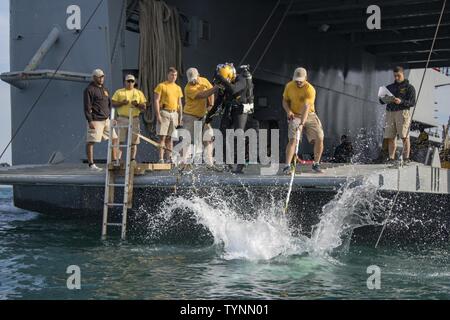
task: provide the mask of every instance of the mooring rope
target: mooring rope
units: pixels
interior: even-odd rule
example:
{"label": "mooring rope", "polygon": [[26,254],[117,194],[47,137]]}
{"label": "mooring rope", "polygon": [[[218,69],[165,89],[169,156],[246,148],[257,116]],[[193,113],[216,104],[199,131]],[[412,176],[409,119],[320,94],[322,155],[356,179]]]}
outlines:
{"label": "mooring rope", "polygon": [[0,161],[5,153],[19,133],[28,119],[32,112],[35,108],[47,90],[54,79],[56,75],[63,65],[74,47],[86,29],[89,24],[104,1],[105,0],[100,0],[98,4],[86,22],[84,26],[80,31],[74,40],[61,61],[53,73],[50,77],[38,96],[32,105],[19,125],[17,129],[13,134],[10,140],[4,149],[0,156]]}
{"label": "mooring rope", "polygon": [[260,29],[257,35],[252,42],[247,51],[242,58],[239,63],[239,66],[241,66],[247,58],[250,53],[253,49],[254,46],[259,39],[266,28],[269,22],[272,18],[275,13],[281,2],[281,0],[278,0],[276,4],[272,10],[268,17],[265,21],[263,25]]}
{"label": "mooring rope", "polygon": [[284,211],[285,215],[287,213],[291,195],[293,187],[293,184],[296,172],[297,162],[297,154],[298,154],[301,137],[301,133],[300,128],[297,128],[296,135],[296,149],[294,159],[294,167],[291,173],[291,177],[285,205]]}
{"label": "mooring rope", "polygon": [[[444,0],[442,8],[433,39],[431,47],[426,64],[422,77],[417,97],[416,104],[419,100],[427,70],[430,62],[439,30],[442,20],[443,15],[445,10],[447,0]],[[383,227],[380,233],[377,241],[375,245],[376,249],[383,235],[397,200],[400,193],[400,167],[398,172],[399,178],[397,183],[398,185],[398,189],[393,201],[393,203],[387,217],[383,223]],[[413,111],[408,128],[408,135],[410,130],[415,112],[417,108],[417,104]]]}
{"label": "mooring rope", "polygon": [[[162,1],[148,0],[150,1],[140,1],[140,16],[139,20],[140,38],[139,66],[140,74],[140,88],[153,106],[153,90],[158,84],[166,79],[168,67],[173,67],[177,68],[181,76],[182,70],[182,50],[181,37],[179,25],[179,17],[177,9],[170,7]],[[156,116],[152,106],[144,114],[144,120],[147,125],[148,132],[154,133]]]}

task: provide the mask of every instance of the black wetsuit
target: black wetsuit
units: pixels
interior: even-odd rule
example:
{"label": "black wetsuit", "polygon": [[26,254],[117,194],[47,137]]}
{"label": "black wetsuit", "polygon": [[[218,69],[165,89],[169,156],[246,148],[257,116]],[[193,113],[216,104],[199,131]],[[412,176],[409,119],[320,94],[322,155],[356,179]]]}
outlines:
{"label": "black wetsuit", "polygon": [[[216,76],[217,81],[224,89],[217,96],[213,110],[218,110],[222,105],[223,111],[223,115],[221,120],[220,129],[223,135],[224,143],[224,158],[227,150],[226,143],[226,129],[233,129],[235,130],[240,129],[245,130],[247,122],[248,114],[244,113],[244,104],[253,103],[253,99],[252,95],[253,89],[253,83],[247,80],[244,75],[237,75],[236,79],[233,83],[229,83],[220,76]],[[237,159],[237,145],[235,141],[234,153],[235,163]],[[240,172],[244,167],[242,164],[237,167],[236,171]]]}

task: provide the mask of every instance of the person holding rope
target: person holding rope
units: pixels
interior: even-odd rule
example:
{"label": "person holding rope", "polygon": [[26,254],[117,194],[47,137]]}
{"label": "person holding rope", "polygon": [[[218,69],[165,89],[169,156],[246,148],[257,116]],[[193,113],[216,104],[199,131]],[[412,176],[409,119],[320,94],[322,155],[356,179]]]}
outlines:
{"label": "person holding rope", "polygon": [[[410,109],[416,105],[416,92],[414,86],[410,84],[408,80],[405,79],[403,67],[398,66],[393,69],[393,71],[395,82],[387,86],[387,88],[392,94],[395,97],[391,103],[387,104],[386,121],[384,138],[388,140],[388,148],[389,156],[388,163],[395,164],[396,144],[396,138],[398,134],[403,141],[403,159],[404,163],[410,163],[410,137],[409,133],[411,121],[411,116]],[[382,104],[384,103],[380,100]]]}
{"label": "person holding rope", "polygon": [[[117,108],[117,122],[119,126],[129,126],[129,110],[132,109],[132,123],[133,133],[132,138],[131,161],[135,161],[137,152],[137,145],[141,144],[138,134],[140,134],[140,114],[146,110],[147,104],[147,100],[143,92],[135,88],[136,80],[133,75],[130,74],[125,77],[125,87],[116,91],[112,98],[113,107]],[[119,130],[119,135],[120,143],[123,144],[127,139],[129,129],[123,128]]]}
{"label": "person holding rope", "polygon": [[[214,166],[213,154],[213,134],[211,134],[212,129],[210,124],[205,124],[205,116],[213,108],[215,95],[218,90],[218,86],[213,86],[207,79],[201,76],[196,68],[189,68],[186,73],[188,82],[184,90],[185,100],[186,98],[183,119],[184,128],[189,131],[191,140],[190,143],[194,145],[194,150],[203,142],[206,149],[206,162],[209,168]],[[199,137],[195,136],[195,122],[201,122],[201,126],[206,132]]]}
{"label": "person holding rope", "polygon": [[282,172],[289,175],[296,168],[292,168],[291,164],[296,152],[296,147],[299,142],[297,139],[297,131],[300,130],[300,136],[305,131],[309,142],[314,144],[314,162],[312,166],[313,173],[323,173],[320,167],[320,163],[324,147],[324,134],[321,122],[315,112],[315,104],[316,92],[313,86],[307,80],[307,71],[303,68],[297,68],[294,73],[293,80],[287,84],[284,91],[282,105],[287,114],[289,126],[288,127],[288,135],[289,141],[286,150],[286,165]]}

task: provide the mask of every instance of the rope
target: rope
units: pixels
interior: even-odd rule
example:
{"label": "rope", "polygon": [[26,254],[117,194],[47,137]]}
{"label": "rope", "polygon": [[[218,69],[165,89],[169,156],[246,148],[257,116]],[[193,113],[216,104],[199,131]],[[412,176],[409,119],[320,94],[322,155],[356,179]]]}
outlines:
{"label": "rope", "polygon": [[[418,102],[422,89],[427,70],[430,62],[439,30],[442,20],[443,15],[445,10],[447,0],[443,0],[443,5],[438,22],[432,43],[432,45],[428,57],[421,81],[416,101]],[[398,189],[391,208],[386,219],[383,224],[383,227],[380,233],[377,241],[374,248],[377,248],[380,241],[385,230],[387,223],[388,222],[400,192],[400,181],[398,181]],[[412,120],[415,113],[417,107],[415,107],[411,116],[411,120],[408,128],[408,132],[409,132],[412,124]],[[400,178],[400,171],[399,176]]]}
{"label": "rope", "polygon": [[12,136],[10,141],[4,149],[0,156],[0,161],[4,155],[28,119],[34,109],[47,90],[54,79],[57,73],[60,69],[68,57],[70,53],[91,21],[102,4],[105,0],[100,0],[98,4],[84,26],[78,34],[64,56],[60,63],[55,70],[48,80],[46,84],[40,93],[35,101],[32,105],[19,125],[17,129]]}
{"label": "rope", "polygon": [[294,0],[291,0],[284,13],[276,29],[268,43],[258,61],[257,62],[253,71],[254,74],[264,58],[272,44],[278,33],[288,14],[293,4]]}
{"label": "rope", "polygon": [[127,2],[125,1],[124,0],[120,16],[120,22],[118,25],[114,42],[113,49],[111,57],[111,63],[115,62],[114,61],[117,50],[117,44],[118,44],[121,33],[122,30],[126,20],[126,16]]}
{"label": "rope", "polygon": [[[432,44],[428,57],[427,61],[421,81],[419,89],[417,98],[417,102],[419,101],[419,97],[422,90],[423,85],[427,71],[431,58],[434,48],[438,33],[442,20],[446,5],[447,0],[444,0],[443,5],[438,22],[434,36],[432,43]],[[411,120],[408,128],[408,132],[409,132],[411,127],[413,118],[417,107],[415,107],[411,116]]]}
{"label": "rope", "polygon": [[299,148],[301,137],[301,133],[300,128],[297,128],[296,135],[297,140],[296,143],[294,161],[294,167],[291,173],[291,175],[289,187],[286,200],[284,211],[285,215],[288,211],[288,208],[292,191],[293,187],[294,178],[295,178],[297,164]]}
{"label": "rope", "polygon": [[259,39],[262,34],[267,26],[268,23],[272,18],[274,14],[279,6],[281,2],[281,0],[278,0],[278,1],[272,10],[262,27],[255,38],[254,39],[247,51],[239,63],[239,66],[242,65],[247,58],[250,53],[253,49],[254,46]]}
{"label": "rope", "polygon": [[[158,84],[166,79],[168,67],[174,67],[178,69],[181,74],[182,67],[182,47],[180,30],[179,25],[179,15],[177,9],[169,6],[162,1],[148,0],[140,0],[140,17],[139,21],[140,37],[139,67],[140,73],[140,86],[142,91],[149,99],[149,101],[153,101],[153,90]],[[153,133],[155,128],[156,118],[154,110],[150,106],[144,114],[144,119],[148,132]]]}

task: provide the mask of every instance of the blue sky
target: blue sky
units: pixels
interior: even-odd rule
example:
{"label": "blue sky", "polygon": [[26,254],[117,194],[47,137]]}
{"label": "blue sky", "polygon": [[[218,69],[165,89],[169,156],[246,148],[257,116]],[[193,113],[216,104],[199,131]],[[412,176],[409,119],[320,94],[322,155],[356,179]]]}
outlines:
{"label": "blue sky", "polygon": [[[9,60],[9,1],[4,0],[0,0],[0,72],[5,72],[10,71]],[[2,102],[1,109],[2,107],[2,115],[0,118],[0,151],[1,153],[8,142],[9,142],[11,134],[10,119],[10,86],[0,80],[0,98]],[[436,115],[439,117],[438,121],[442,124],[447,123],[450,113],[450,86],[439,88],[438,91],[436,100],[442,111]],[[11,149],[8,149],[7,153],[0,161],[0,162],[6,162],[11,163]]]}

